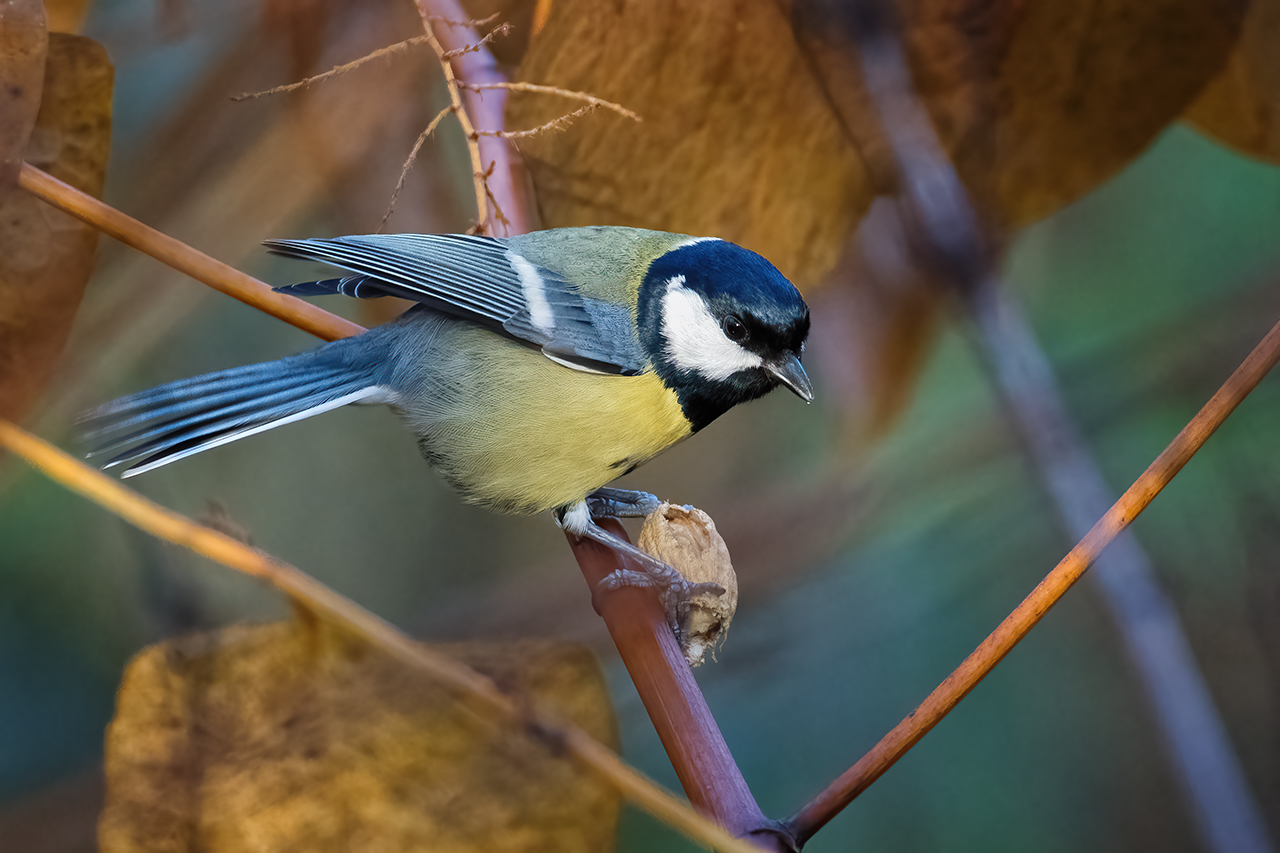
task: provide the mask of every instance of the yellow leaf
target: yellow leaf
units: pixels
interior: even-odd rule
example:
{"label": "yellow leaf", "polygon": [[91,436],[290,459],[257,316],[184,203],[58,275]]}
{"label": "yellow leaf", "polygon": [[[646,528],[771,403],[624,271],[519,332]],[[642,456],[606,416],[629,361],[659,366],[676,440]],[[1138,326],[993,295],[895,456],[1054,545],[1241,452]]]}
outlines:
{"label": "yellow leaf", "polygon": [[[98,836],[102,853],[174,851],[422,851],[600,851],[612,846],[619,806],[617,793],[525,731],[499,730],[467,711],[464,704],[426,678],[326,624],[309,621],[236,628],[173,640],[145,650],[130,664],[121,685],[106,744],[107,801]],[[604,742],[617,743],[616,727],[600,668],[587,650],[561,642],[457,644],[447,650],[542,711],[576,723]]]}

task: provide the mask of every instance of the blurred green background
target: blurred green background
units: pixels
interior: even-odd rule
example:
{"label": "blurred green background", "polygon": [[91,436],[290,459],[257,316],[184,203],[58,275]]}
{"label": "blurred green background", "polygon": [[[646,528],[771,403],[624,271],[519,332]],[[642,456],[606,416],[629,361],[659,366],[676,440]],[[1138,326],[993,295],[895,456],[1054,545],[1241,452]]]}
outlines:
{"label": "blurred green background", "polygon": [[[725,533],[743,576],[743,601],[725,647],[696,675],[765,813],[783,818],[861,756],[964,658],[1068,549],[966,338],[948,318],[901,421],[851,465],[855,488],[830,498],[843,518],[814,546],[802,526],[778,524],[783,550],[825,555],[787,560],[734,535],[826,488],[842,426],[814,364],[819,401],[807,408],[780,394],[743,408],[630,477],[628,482],[707,510]],[[1280,173],[1175,127],[1115,180],[1017,237],[1003,265],[1057,370],[1072,409],[1117,493],[1138,475],[1280,316]],[[546,518],[504,519],[461,505],[420,460],[412,439],[386,411],[345,410],[232,445],[130,481],[140,492],[186,515],[231,518],[261,546],[422,637],[558,635],[594,645],[612,682],[628,759],[670,788],[679,786],[601,626],[561,535]],[[1079,586],[945,722],[807,846],[812,851],[1195,850],[1195,837],[1128,662],[1093,590]],[[133,651],[177,629],[283,615],[287,609],[271,591],[146,536],[10,459],[0,463],[0,798],[11,817],[49,786],[93,778],[120,671]],[[1135,525],[1178,609],[1271,830],[1280,839],[1280,388],[1273,376],[1257,390]],[[312,345],[304,335],[154,266],[155,288],[193,293],[175,310],[148,313],[127,345],[94,337],[120,305],[102,292],[129,251],[103,240],[101,267],[109,281],[93,283],[62,388],[38,423],[38,432],[75,451],[74,412],[165,380],[282,355]],[[245,24],[194,5],[194,19],[163,38],[149,34],[149,3],[97,3],[87,31],[105,42],[118,65],[115,152],[107,199],[127,208],[163,128]],[[353,169],[319,202],[260,238],[373,230],[391,184],[362,185]],[[431,197],[432,212],[397,212],[393,230],[463,229],[469,187],[443,176],[461,147],[445,135],[407,192]],[[622,851],[695,849],[644,815],[625,814]],[[307,268],[268,258],[246,242],[243,267],[275,284],[307,279]],[[429,118],[442,96],[435,91],[414,109]],[[361,193],[373,198],[352,212],[343,201]],[[262,71],[269,84],[289,77],[278,66]],[[209,122],[237,108],[220,101]]]}

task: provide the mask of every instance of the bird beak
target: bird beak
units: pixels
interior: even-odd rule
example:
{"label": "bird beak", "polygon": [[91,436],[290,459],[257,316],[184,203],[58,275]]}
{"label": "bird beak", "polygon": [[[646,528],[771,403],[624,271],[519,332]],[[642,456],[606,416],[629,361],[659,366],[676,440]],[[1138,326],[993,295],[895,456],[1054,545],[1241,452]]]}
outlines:
{"label": "bird beak", "polygon": [[788,356],[780,363],[767,365],[766,369],[784,385],[807,403],[812,402],[813,398],[813,392],[812,385],[798,357],[793,354]]}

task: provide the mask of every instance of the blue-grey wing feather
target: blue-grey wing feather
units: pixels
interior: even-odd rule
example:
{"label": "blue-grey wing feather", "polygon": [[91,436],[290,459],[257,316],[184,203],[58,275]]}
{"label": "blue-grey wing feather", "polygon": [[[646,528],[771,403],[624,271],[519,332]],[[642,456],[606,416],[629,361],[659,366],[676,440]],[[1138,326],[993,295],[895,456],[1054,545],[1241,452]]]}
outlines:
{"label": "blue-grey wing feather", "polygon": [[647,364],[629,307],[585,296],[557,272],[519,260],[534,275],[539,307],[533,310],[526,294],[526,284],[512,260],[510,246],[502,239],[470,235],[401,234],[352,236],[328,239],[270,240],[265,243],[272,253],[326,263],[351,271],[353,275],[277,288],[280,292],[301,296],[340,294],[358,298],[395,296],[420,302],[438,310],[484,324],[495,331],[543,349],[549,357],[581,369],[627,374],[641,372]]}

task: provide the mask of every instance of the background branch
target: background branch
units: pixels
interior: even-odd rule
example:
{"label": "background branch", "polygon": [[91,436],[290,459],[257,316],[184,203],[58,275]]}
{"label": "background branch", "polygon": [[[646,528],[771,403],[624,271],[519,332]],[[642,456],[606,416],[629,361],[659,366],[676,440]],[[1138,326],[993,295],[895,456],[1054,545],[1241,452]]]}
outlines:
{"label": "background branch", "polygon": [[[467,21],[467,17],[459,5],[451,0],[415,0],[428,38],[442,66],[453,109],[465,135],[471,160],[476,191],[478,232],[500,236],[530,232],[539,227],[529,188],[529,180],[520,154],[511,142],[499,137],[480,137],[476,128],[495,129],[504,127],[505,91],[498,89],[485,98],[484,93],[473,88],[462,91],[458,84],[458,77],[478,86],[507,82],[489,51],[480,46],[481,40],[470,27],[448,22],[437,34],[433,26],[434,21]],[[490,211],[489,198],[495,199],[494,209]]]}
{"label": "background branch", "polygon": [[420,669],[455,690],[477,712],[490,719],[541,732],[543,741],[562,745],[565,752],[619,790],[627,798],[684,833],[716,849],[751,853],[754,849],[700,816],[620,760],[613,752],[576,727],[537,718],[536,713],[503,693],[488,677],[411,639],[398,629],[293,566],[150,501],[116,481],[10,423],[0,419],[0,443],[60,484],[82,495],[151,534],[184,547],[221,564],[266,581],[318,615],[350,631],[405,664]]}
{"label": "background branch", "polygon": [[324,340],[334,340],[364,332],[364,328],[295,297],[277,293],[269,285],[246,274],[140,222],[24,162],[18,183],[23,189],[133,248],[146,254],[210,287]]}

